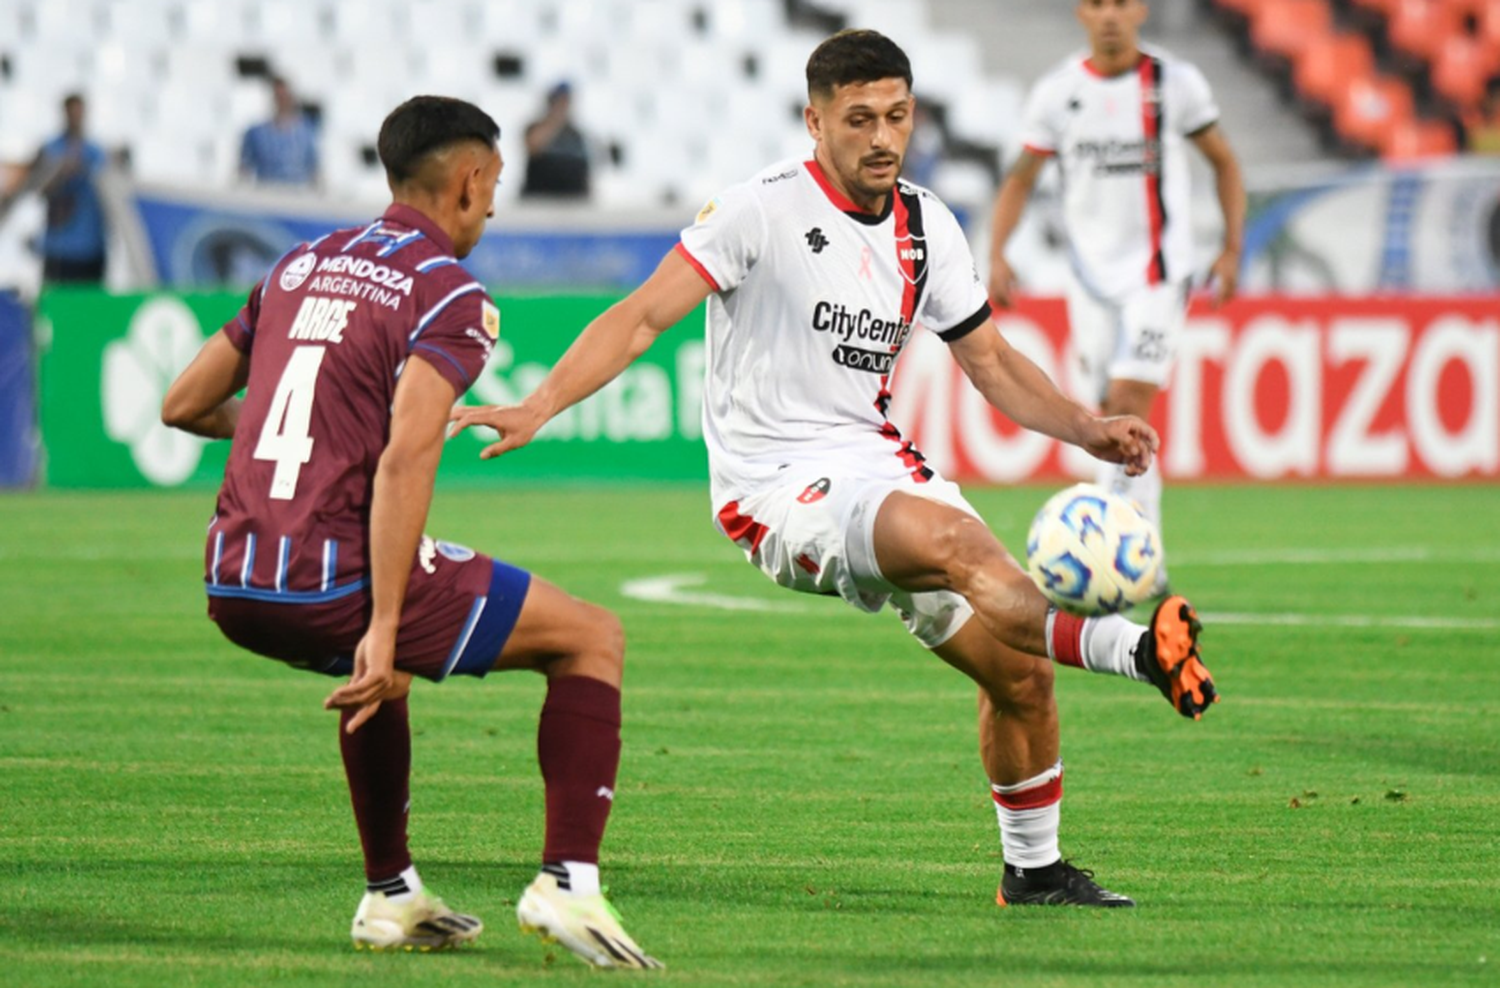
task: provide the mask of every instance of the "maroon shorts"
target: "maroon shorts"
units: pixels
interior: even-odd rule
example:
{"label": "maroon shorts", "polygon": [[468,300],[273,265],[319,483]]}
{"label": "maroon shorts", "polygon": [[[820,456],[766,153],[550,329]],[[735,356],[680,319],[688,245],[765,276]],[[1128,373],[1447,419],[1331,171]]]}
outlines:
{"label": "maroon shorts", "polygon": [[[483,676],[492,667],[516,623],[530,583],[528,572],[459,547],[439,542],[440,551],[427,555],[414,566],[403,605],[396,647],[396,668],[437,682],[454,673]],[[304,604],[285,594],[236,587],[210,586],[208,613],[229,640],[248,650],[302,668],[342,677],[352,672],[354,650],[368,626],[372,606],[366,586],[331,601]]]}

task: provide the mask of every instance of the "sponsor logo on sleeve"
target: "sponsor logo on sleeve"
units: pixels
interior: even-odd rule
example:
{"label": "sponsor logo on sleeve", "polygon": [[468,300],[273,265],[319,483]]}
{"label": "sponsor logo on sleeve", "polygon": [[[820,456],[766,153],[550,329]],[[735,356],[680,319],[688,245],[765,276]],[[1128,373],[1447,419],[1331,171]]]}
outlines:
{"label": "sponsor logo on sleeve", "polygon": [[716,197],[705,204],[696,215],[695,222],[700,224],[704,222],[717,211],[721,201]]}
{"label": "sponsor logo on sleeve", "polygon": [[301,286],[312,272],[317,262],[316,254],[309,252],[301,255],[292,261],[283,269],[279,278],[279,285],[282,290],[289,292],[294,291]]}
{"label": "sponsor logo on sleeve", "polygon": [[482,303],[482,325],[485,332],[491,340],[497,340],[500,333],[500,313],[498,307],[485,299]]}

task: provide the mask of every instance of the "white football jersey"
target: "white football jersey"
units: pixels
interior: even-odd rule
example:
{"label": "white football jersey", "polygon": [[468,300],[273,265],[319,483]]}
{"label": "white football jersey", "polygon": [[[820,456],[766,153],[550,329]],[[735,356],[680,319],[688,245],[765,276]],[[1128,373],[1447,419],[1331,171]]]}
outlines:
{"label": "white football jersey", "polygon": [[1137,68],[1112,77],[1100,76],[1084,53],[1071,57],[1040,80],[1028,98],[1021,137],[1028,151],[1056,157],[1062,172],[1064,217],[1075,274],[1090,292],[1105,300],[1118,300],[1141,286],[1188,280],[1193,267],[1187,139],[1214,124],[1220,113],[1204,76],[1192,65],[1154,49],[1144,49]]}
{"label": "white football jersey", "polygon": [[914,325],[921,323],[951,343],[989,320],[989,305],[960,225],[950,211],[929,191],[901,181],[880,216],[861,210],[835,188],[814,161],[787,160],[722,193],[703,208],[677,248],[714,290],[708,301],[704,426],[715,508],[774,484],[783,468],[811,463],[864,477],[931,477],[922,457],[886,418],[891,370]]}

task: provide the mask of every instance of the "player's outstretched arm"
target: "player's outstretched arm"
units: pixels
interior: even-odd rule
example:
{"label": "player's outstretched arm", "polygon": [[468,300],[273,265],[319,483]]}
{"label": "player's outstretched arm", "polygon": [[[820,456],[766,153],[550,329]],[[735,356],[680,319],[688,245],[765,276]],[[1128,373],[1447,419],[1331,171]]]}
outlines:
{"label": "player's outstretched arm", "polygon": [[995,202],[992,220],[989,291],[992,302],[1001,307],[1009,307],[1013,304],[1017,282],[1013,271],[1005,258],[1005,248],[1021,217],[1046,158],[1030,150],[1023,150],[1002,184]]}
{"label": "player's outstretched arm", "polygon": [[605,386],[651,346],[657,337],[702,303],[711,289],[703,279],[675,250],[667,255],[650,278],[637,289],[591,322],[530,396],[517,406],[475,406],[456,409],[452,416],[452,435],[474,425],[488,426],[500,433],[500,439],[480,452],[484,460],[527,445],[539,429],[555,415]]}
{"label": "player's outstretched arm", "polygon": [[1244,182],[1237,159],[1219,125],[1215,124],[1193,135],[1191,139],[1212,167],[1215,175],[1217,197],[1222,211],[1224,226],[1223,249],[1210,268],[1210,278],[1214,285],[1214,304],[1221,305],[1233,298],[1237,291],[1246,207]]}
{"label": "player's outstretched arm", "polygon": [[219,331],[209,338],[189,366],[183,370],[169,388],[162,404],[161,419],[168,426],[209,438],[232,438],[239,417],[240,400],[234,396],[245,386],[249,373],[249,357],[235,348],[223,332]]}
{"label": "player's outstretched arm", "polygon": [[382,701],[404,694],[409,678],[395,670],[395,643],[410,574],[428,514],[448,415],[456,396],[453,386],[418,353],[409,359],[395,390],[389,440],[376,469],[370,512],[371,621],[356,650],[352,680],[330,693],[324,708],[356,710],[346,728],[351,734],[377,711]]}
{"label": "player's outstretched arm", "polygon": [[1148,423],[1134,416],[1097,417],[1062,393],[1032,361],[1009,344],[995,326],[989,321],[951,344],[951,350],[965,374],[991,405],[1023,427],[1080,446],[1098,459],[1125,464],[1127,475],[1138,475],[1148,469],[1158,444],[1157,434]]}

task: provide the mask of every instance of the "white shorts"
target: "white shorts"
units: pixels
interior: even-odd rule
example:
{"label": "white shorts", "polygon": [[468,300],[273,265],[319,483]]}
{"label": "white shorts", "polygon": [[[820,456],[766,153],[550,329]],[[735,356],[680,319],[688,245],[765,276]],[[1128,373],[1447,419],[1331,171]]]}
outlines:
{"label": "white shorts", "polygon": [[1185,320],[1188,283],[1174,282],[1144,287],[1117,301],[1100,300],[1074,279],[1070,283],[1067,299],[1071,336],[1086,393],[1081,396],[1102,403],[1110,380],[1131,380],[1165,387]]}
{"label": "white shorts", "polygon": [[746,551],[747,559],[780,586],[807,593],[839,596],[859,610],[875,614],[888,603],[898,611],[909,632],[930,650],[944,643],[963,626],[974,611],[963,597],[950,591],[908,592],[894,586],[880,573],[875,554],[873,529],[879,509],[888,495],[897,491],[948,504],[978,518],[978,514],[964,498],[958,486],[934,474],[927,482],[823,474],[812,466],[787,468],[785,483],[717,508],[717,527]]}

